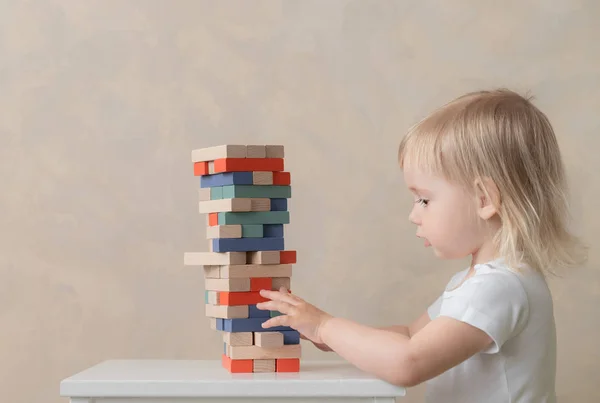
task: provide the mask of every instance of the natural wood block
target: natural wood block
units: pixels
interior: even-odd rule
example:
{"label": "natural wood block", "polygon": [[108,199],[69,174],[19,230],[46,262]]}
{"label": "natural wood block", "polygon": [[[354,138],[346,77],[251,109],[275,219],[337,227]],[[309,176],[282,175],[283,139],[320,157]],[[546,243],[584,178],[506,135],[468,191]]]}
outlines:
{"label": "natural wood block", "polygon": [[273,185],[274,179],[274,172],[266,171],[256,171],[254,172],[253,173],[253,185]]}
{"label": "natural wood block", "polygon": [[[214,173],[229,172],[254,171],[284,171],[284,160],[281,158],[224,158],[222,159],[218,159],[214,161]],[[211,168],[209,162],[209,173],[211,173]]]}
{"label": "natural wood block", "polygon": [[199,191],[199,201],[210,201],[211,199],[211,188],[200,188]]}
{"label": "natural wood block", "polygon": [[269,158],[284,158],[285,156],[284,150],[284,146],[282,145],[267,145],[266,148],[266,157]]}
{"label": "natural wood block", "polygon": [[233,359],[266,359],[289,358],[301,358],[301,347],[300,343],[295,345],[282,345],[284,346],[269,348],[271,347],[249,346],[226,346],[227,356]]}
{"label": "natural wood block", "polygon": [[284,345],[284,338],[282,333],[278,332],[254,332],[254,344],[261,347],[279,347]]}
{"label": "natural wood block", "polygon": [[215,168],[215,162],[213,161],[209,161],[208,164],[208,174],[211,175],[216,173]]}
{"label": "natural wood block", "polygon": [[268,290],[272,289],[272,278],[266,277],[268,278],[250,278],[250,291],[258,292],[263,289]]}
{"label": "natural wood block", "polygon": [[249,346],[253,345],[253,332],[223,332],[223,341],[227,344],[233,346]]}
{"label": "natural wood block", "polygon": [[229,265],[246,264],[247,257],[246,252],[225,252],[221,253],[209,252],[186,252],[184,255],[184,265],[194,266],[215,265]]}
{"label": "natural wood block", "polygon": [[208,248],[207,246],[208,252],[212,253],[215,252],[213,245],[212,240],[208,240]]}
{"label": "natural wood block", "polygon": [[227,370],[232,373],[253,373],[253,360],[249,359],[243,360],[235,360],[230,358],[223,354],[222,357],[222,366]]}
{"label": "natural wood block", "polygon": [[206,235],[207,239],[224,238],[242,238],[242,225],[236,224],[234,225],[207,226],[206,231]]}
{"label": "natural wood block", "polygon": [[237,278],[235,279],[205,279],[205,290],[223,291],[244,292],[250,291],[250,278]]}
{"label": "natural wood block", "polygon": [[217,330],[217,322],[216,318],[209,317],[210,326],[211,330]]}
{"label": "natural wood block", "polygon": [[251,204],[250,211],[257,212],[266,212],[271,210],[271,200],[268,198],[251,198],[249,199]]}
{"label": "natural wood block", "polygon": [[265,265],[264,264],[280,264],[280,251],[257,251],[255,252],[248,252],[248,263]]}
{"label": "natural wood block", "polygon": [[220,305],[219,302],[219,291],[205,290],[205,303],[207,304],[216,305]]}
{"label": "natural wood block", "polygon": [[272,290],[278,290],[282,287],[284,287],[289,291],[291,287],[291,279],[288,277],[281,277],[277,278],[272,278]]}
{"label": "natural wood block", "polygon": [[222,305],[255,305],[259,303],[268,301],[268,299],[261,296],[259,292],[218,292],[218,303]]}
{"label": "natural wood block", "polygon": [[244,318],[248,318],[249,309],[247,305],[233,306],[219,305],[209,304],[205,304],[205,312],[206,316],[210,317],[227,319]]}
{"label": "natural wood block", "polygon": [[262,145],[246,145],[246,153],[245,158],[266,158],[266,146]]}
{"label": "natural wood block", "polygon": [[[199,201],[199,213],[231,212],[247,212],[252,211],[252,199],[246,198],[233,198],[229,199],[225,199],[205,201]],[[269,207],[270,209],[270,202]]]}
{"label": "natural wood block", "polygon": [[221,278],[220,273],[220,267],[222,266],[216,265],[204,265],[204,277],[208,279],[212,279]]}
{"label": "natural wood block", "polygon": [[191,154],[191,158],[193,163],[205,161],[210,161],[222,158],[246,158],[246,145],[219,145],[217,146],[207,147],[199,149],[192,150]]}
{"label": "natural wood block", "polygon": [[247,264],[245,265],[223,265],[221,266],[218,274],[219,278],[237,278],[260,277],[292,277],[292,264],[271,264],[267,265],[253,264]]}
{"label": "natural wood block", "polygon": [[268,373],[275,372],[276,366],[276,360],[274,359],[267,360],[265,359],[256,359],[254,360],[253,361],[253,372],[258,373]]}
{"label": "natural wood block", "polygon": [[299,372],[300,370],[300,359],[298,358],[285,358],[283,359],[276,359],[276,372]]}

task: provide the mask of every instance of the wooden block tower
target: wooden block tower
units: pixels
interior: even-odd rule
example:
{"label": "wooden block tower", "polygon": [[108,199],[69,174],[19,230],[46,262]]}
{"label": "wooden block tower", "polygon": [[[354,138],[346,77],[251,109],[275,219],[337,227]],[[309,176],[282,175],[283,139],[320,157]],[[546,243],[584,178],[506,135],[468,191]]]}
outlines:
{"label": "wooden block tower", "polygon": [[260,324],[280,313],[256,309],[256,303],[267,300],[258,294],[261,289],[278,289],[283,286],[290,290],[292,270],[292,265],[296,263],[296,251],[284,248],[284,225],[290,222],[288,200],[291,196],[291,173],[284,171],[284,147],[280,145],[222,145],[193,150],[191,154],[194,175],[200,177],[199,198],[199,213],[207,215],[207,226],[208,252],[187,252],[184,256],[184,266],[203,266],[205,281],[205,313],[210,319],[212,328],[223,333],[222,366],[230,372],[300,372],[301,349],[299,333],[291,328],[282,326],[265,330]]}

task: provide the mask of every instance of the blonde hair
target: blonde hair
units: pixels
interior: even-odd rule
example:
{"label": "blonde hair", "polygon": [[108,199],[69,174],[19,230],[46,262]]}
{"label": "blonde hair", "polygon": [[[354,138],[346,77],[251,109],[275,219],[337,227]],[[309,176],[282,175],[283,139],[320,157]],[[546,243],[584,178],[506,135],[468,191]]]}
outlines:
{"label": "blonde hair", "polygon": [[546,115],[531,103],[531,98],[526,98],[510,90],[499,90],[471,92],[446,104],[413,126],[400,144],[398,155],[401,168],[410,163],[473,191],[476,179],[490,178],[495,184],[500,194],[499,216],[502,224],[494,239],[496,251],[511,267],[516,268],[524,263],[544,274],[583,264],[586,259],[587,248],[567,229],[568,210],[566,178],[555,133]]}

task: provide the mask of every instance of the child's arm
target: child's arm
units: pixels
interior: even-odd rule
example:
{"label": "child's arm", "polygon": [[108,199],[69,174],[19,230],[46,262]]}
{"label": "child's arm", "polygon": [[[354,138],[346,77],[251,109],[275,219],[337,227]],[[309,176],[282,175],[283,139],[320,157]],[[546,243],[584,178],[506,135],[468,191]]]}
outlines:
{"label": "child's arm", "polygon": [[416,334],[420,330],[430,321],[429,313],[425,312],[415,320],[409,325],[397,325],[382,327],[378,328],[382,330],[386,330],[402,334],[410,338]]}
{"label": "child's arm", "polygon": [[[272,300],[257,305],[258,309],[277,310],[283,314],[270,319],[262,325],[266,328],[273,326],[290,326],[315,343],[324,343],[343,358],[359,368],[391,383],[406,386],[413,386],[436,376],[482,350],[491,343],[491,338],[483,331],[460,321],[445,317],[441,317],[426,324],[410,338],[402,334],[366,326],[341,318],[335,318],[292,294],[282,291],[261,290],[261,295]],[[418,321],[420,325],[425,322],[423,315]]]}

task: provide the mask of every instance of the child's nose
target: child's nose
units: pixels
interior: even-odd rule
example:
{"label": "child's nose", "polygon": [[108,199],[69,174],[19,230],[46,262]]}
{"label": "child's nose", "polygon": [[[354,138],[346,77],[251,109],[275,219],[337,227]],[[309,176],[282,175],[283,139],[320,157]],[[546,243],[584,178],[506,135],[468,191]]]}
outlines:
{"label": "child's nose", "polygon": [[414,208],[411,211],[410,215],[409,213],[409,221],[414,224],[416,225],[420,225],[420,220]]}

